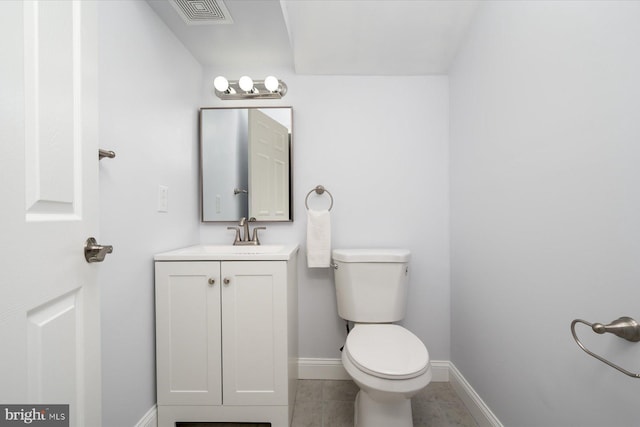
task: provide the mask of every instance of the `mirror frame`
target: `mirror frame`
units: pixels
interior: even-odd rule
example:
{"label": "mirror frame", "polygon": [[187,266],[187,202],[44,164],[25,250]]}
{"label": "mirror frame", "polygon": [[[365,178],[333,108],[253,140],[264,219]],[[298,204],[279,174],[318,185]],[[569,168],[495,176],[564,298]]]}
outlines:
{"label": "mirror frame", "polygon": [[293,106],[235,106],[233,107],[201,107],[198,112],[198,133],[199,155],[199,188],[200,218],[202,223],[233,223],[238,222],[241,218],[233,219],[225,219],[217,220],[205,219],[204,214],[204,159],[203,152],[204,148],[203,141],[203,111],[208,110],[253,110],[276,109],[288,109],[290,114],[289,151],[289,218],[285,220],[257,220],[254,222],[267,223],[285,223],[294,221],[293,196],[294,185],[293,180],[293,153],[294,127]]}

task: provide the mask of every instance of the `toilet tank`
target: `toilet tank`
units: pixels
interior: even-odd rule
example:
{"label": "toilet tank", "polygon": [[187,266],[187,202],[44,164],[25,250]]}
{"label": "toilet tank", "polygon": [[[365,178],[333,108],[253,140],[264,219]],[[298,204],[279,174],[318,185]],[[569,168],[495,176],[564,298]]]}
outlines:
{"label": "toilet tank", "polygon": [[410,251],[405,249],[335,249],[332,253],[332,258],[336,268],[334,269],[338,313],[341,318],[354,322],[369,323],[387,323],[399,321],[404,317],[406,305],[408,281],[408,264],[410,257]]}

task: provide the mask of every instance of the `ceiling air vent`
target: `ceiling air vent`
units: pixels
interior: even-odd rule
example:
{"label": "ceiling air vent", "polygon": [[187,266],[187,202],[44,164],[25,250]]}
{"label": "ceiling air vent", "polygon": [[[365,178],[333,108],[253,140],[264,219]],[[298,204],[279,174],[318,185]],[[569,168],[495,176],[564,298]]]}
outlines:
{"label": "ceiling air vent", "polygon": [[170,0],[171,3],[183,19],[189,25],[227,24],[234,23],[229,12],[222,0]]}

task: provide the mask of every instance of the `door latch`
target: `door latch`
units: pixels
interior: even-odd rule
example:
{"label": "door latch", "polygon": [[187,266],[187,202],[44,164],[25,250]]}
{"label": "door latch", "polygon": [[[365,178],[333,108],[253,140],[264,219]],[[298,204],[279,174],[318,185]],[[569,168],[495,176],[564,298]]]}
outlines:
{"label": "door latch", "polygon": [[100,262],[104,261],[105,255],[112,253],[113,249],[112,245],[99,245],[94,237],[90,237],[85,241],[84,252],[85,258],[88,263]]}

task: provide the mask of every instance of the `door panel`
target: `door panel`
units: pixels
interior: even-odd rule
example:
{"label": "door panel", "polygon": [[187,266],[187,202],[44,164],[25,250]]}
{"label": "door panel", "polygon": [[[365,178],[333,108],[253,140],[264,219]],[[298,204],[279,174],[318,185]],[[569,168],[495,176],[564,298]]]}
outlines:
{"label": "door panel", "polygon": [[158,399],[158,405],[220,405],[222,401],[221,378],[221,343],[219,262],[156,262],[156,327]]}
{"label": "door panel", "polygon": [[73,175],[79,171],[74,165],[75,153],[81,141],[81,121],[74,116],[81,108],[78,90],[74,85],[79,77],[76,62],[81,61],[80,51],[82,33],[74,25],[74,16],[79,6],[71,2],[43,1],[26,1],[24,5],[25,87],[26,205],[29,220],[39,214],[74,213],[74,202],[78,202],[75,186],[79,184]]}
{"label": "door panel", "polygon": [[287,405],[287,394],[286,307],[286,262],[224,262],[222,266],[222,278],[230,280],[227,285],[223,285],[222,296],[223,342],[223,404],[228,405]]}
{"label": "door panel", "polygon": [[[41,402],[58,402],[59,394],[70,396],[70,400],[66,402],[72,407],[77,406],[76,397],[73,387],[77,379],[76,367],[78,358],[81,354],[79,337],[76,332],[82,321],[78,304],[80,296],[76,290],[31,310],[27,313],[27,344],[29,385],[31,400]],[[46,358],[38,357],[47,354]]]}
{"label": "door panel", "polygon": [[249,109],[249,216],[254,217],[258,220],[285,220],[289,218],[289,134],[287,128],[264,113],[256,109]]}
{"label": "door panel", "polygon": [[97,85],[97,18],[95,2],[42,1],[4,2],[0,3],[0,105],[0,137],[2,144],[0,156],[3,184],[0,224],[3,243],[0,247],[2,263],[0,286],[0,375],[0,402],[7,404],[70,404],[70,426],[99,426],[101,422],[100,397],[100,306],[97,278],[98,265],[86,263],[83,254],[84,241],[98,232]]}

